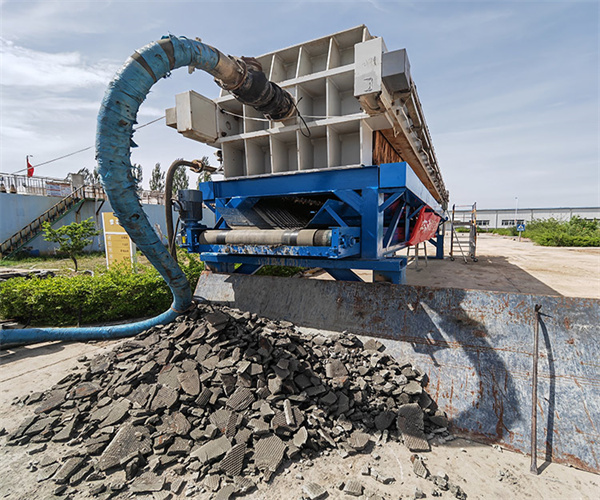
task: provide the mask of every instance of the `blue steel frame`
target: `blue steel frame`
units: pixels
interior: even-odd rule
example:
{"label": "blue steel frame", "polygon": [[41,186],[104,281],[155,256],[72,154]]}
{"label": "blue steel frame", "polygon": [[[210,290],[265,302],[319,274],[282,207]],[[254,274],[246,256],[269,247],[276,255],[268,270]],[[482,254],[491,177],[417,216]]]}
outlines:
{"label": "blue steel frame", "polygon": [[[406,247],[414,221],[422,210],[432,211],[444,218],[441,208],[406,162],[370,166],[347,167],[210,181],[199,184],[204,202],[215,214],[215,229],[228,229],[227,224],[218,211],[223,208],[237,208],[244,200],[281,196],[304,196],[324,194],[334,195],[339,201],[330,200],[318,212],[311,222],[330,226],[339,237],[333,237],[330,247],[288,246],[202,245],[198,243],[198,224],[192,224],[182,230],[184,245],[190,252],[199,253],[202,260],[216,271],[252,274],[265,265],[277,265],[322,268],[337,280],[362,281],[351,269],[367,269],[373,271],[375,280],[403,283],[405,279],[406,257],[394,257],[395,252]],[[443,237],[438,229],[437,237],[429,241],[436,247],[436,258],[443,258]],[[339,235],[351,235],[358,238],[358,243],[347,245],[349,239]],[[237,269],[233,264],[241,264]]]}

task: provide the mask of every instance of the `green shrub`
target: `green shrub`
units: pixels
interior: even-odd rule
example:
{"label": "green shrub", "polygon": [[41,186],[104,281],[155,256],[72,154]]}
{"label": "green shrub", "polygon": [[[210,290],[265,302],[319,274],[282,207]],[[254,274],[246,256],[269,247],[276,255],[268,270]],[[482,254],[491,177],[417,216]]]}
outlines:
{"label": "green shrub", "polygon": [[523,236],[529,238],[533,241],[543,246],[570,246],[581,247],[600,246],[600,225],[597,220],[586,220],[576,216],[567,221],[563,221],[552,218],[544,220],[534,220],[528,224]]}
{"label": "green shrub", "polygon": [[[172,302],[172,294],[161,276],[152,266],[138,266],[138,273],[134,272],[129,264],[123,263],[94,276],[81,274],[72,276],[59,276],[44,279],[36,278],[16,278],[0,283],[0,317],[40,325],[57,326],[109,322],[157,315],[167,309]],[[196,255],[178,250],[179,264],[186,276],[193,291],[204,268],[203,264]]]}
{"label": "green shrub", "polygon": [[16,278],[8,280],[0,285],[0,316],[34,324],[55,325],[71,325],[79,323],[97,323],[155,315],[167,309],[171,301],[171,293],[160,275],[153,269],[147,268],[136,274],[125,268],[116,268],[98,276],[78,275],[71,277],[61,276],[43,279],[35,278],[30,279]]}
{"label": "green shrub", "polygon": [[600,246],[600,236],[580,236],[564,234],[542,234],[540,235],[536,235],[534,241],[543,246],[558,246],[581,247],[595,247]]}
{"label": "green shrub", "polygon": [[203,263],[196,254],[191,254],[182,249],[178,249],[178,259],[179,265],[184,272],[190,284],[192,293],[195,289],[199,278],[205,267]]}
{"label": "green shrub", "polygon": [[[596,220],[586,220],[574,215],[569,221],[564,221],[553,218],[541,220],[533,220],[526,225],[526,229],[522,234],[522,236],[530,239],[536,243],[543,246],[562,246],[585,247],[595,247],[600,246],[600,223]],[[514,226],[507,228],[503,228],[491,229],[490,231],[496,234],[507,236],[518,236],[518,232]]]}

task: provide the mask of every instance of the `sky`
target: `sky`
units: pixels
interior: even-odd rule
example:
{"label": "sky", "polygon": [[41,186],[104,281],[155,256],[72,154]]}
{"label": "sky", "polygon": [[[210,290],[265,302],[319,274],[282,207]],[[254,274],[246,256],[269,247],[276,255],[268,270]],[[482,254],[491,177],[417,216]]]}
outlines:
{"label": "sky", "polygon": [[[596,0],[548,1],[350,1],[154,1],[54,1],[0,0],[0,172],[13,173],[26,167],[25,155],[36,165],[94,145],[98,109],[107,86],[117,70],[135,50],[168,33],[198,38],[228,54],[256,56],[365,23],[372,35],[382,36],[389,50],[406,48],[444,180],[450,192],[451,204],[464,205],[476,202],[479,208],[600,206],[599,127],[599,42],[600,8]],[[174,159],[214,158],[215,149],[183,137],[160,121],[136,131],[132,162],[143,165],[145,187],[156,162],[166,169]],[[192,89],[214,99],[219,90],[210,76],[199,71],[190,76],[183,68],[156,84],[137,115],[140,125],[161,117],[175,102],[175,94]],[[36,168],[36,175],[61,178],[84,167],[95,168],[94,148]]]}

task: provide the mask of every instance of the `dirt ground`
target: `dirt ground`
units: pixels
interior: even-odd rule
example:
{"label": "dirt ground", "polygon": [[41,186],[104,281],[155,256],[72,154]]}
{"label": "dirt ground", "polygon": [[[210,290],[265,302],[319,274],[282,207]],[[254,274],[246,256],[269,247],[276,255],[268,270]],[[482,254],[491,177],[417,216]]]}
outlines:
{"label": "dirt ground", "polygon": [[[561,465],[544,463],[541,456],[539,462],[541,473],[537,476],[529,473],[530,460],[527,456],[458,438],[447,443],[434,445],[432,452],[422,454],[431,473],[445,472],[451,482],[460,486],[467,494],[469,499],[514,498],[547,499],[594,499],[600,489],[600,476]],[[344,458],[331,451],[310,462],[288,464],[270,484],[259,483],[257,490],[245,497],[251,499],[278,500],[284,498],[301,499],[303,483],[313,481],[327,488],[329,498],[352,498],[337,489],[339,482],[357,478],[363,485],[366,493],[377,493],[387,499],[413,498],[416,487],[421,489],[431,499],[434,486],[430,481],[418,477],[413,473],[410,461],[411,452],[399,443],[389,442],[380,446],[375,446],[366,453]],[[34,392],[48,389],[71,371],[85,369],[77,360],[81,355],[92,357],[114,346],[118,341],[92,343],[49,343],[0,351],[0,427],[11,433],[32,412],[33,406],[11,405],[15,398]],[[51,447],[47,452],[37,455],[28,455],[28,447],[17,448],[5,446],[5,437],[0,437],[0,498],[13,499],[54,498],[51,493],[56,486],[50,481],[36,482],[38,471],[29,471],[27,466],[52,450],[56,455],[68,451],[69,446]],[[211,499],[212,493],[202,492],[194,477],[188,475],[186,486],[176,498]],[[393,483],[386,485],[378,483],[373,477],[361,475],[361,471],[367,464],[381,473],[396,478]],[[83,486],[83,492],[74,498],[93,498]],[[440,498],[454,498],[446,490]]]}
{"label": "dirt ground", "polygon": [[[407,278],[408,284],[600,298],[600,249],[537,247],[529,241],[483,234],[479,239],[478,253],[479,261],[465,264],[461,259],[429,260],[427,264],[421,258],[418,269],[414,260],[408,265]],[[539,462],[541,473],[536,476],[529,472],[530,459],[526,456],[458,438],[453,441],[435,446],[430,453],[422,454],[431,473],[445,472],[453,483],[459,485],[470,498],[596,499],[600,490],[600,476],[561,465]],[[431,499],[433,487],[431,482],[415,476],[410,465],[410,453],[404,446],[394,442],[389,442],[368,452],[343,459],[335,452],[326,453],[310,463],[289,464],[270,484],[259,483],[257,491],[243,498],[260,499],[302,498],[302,484],[313,481],[327,488],[329,498],[351,498],[337,489],[339,482],[355,478],[363,484],[366,493],[378,493],[388,499],[413,498],[417,486]],[[14,399],[36,391],[48,389],[71,371],[83,369],[83,365],[76,359],[83,355],[92,357],[114,346],[114,342],[67,343],[55,342],[0,351],[0,427],[11,433],[32,411],[32,407],[12,405]],[[28,448],[5,447],[5,437],[0,437],[0,498],[15,499],[52,498],[53,482],[36,482],[37,472],[28,471],[28,464],[40,459],[41,455],[28,455]],[[190,475],[181,494],[171,498],[210,499],[213,493],[203,493]],[[384,485],[360,473],[366,464],[396,479],[392,484]],[[440,498],[453,498],[446,490]],[[86,492],[75,498],[92,498]]]}

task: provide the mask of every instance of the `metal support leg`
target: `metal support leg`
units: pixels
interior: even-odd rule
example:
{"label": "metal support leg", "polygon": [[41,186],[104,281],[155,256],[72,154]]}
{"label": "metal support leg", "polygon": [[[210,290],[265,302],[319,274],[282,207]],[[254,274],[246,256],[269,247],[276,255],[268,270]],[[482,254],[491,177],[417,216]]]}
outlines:
{"label": "metal support leg", "polygon": [[405,278],[406,272],[404,268],[397,272],[385,271],[386,272],[376,271],[373,272],[373,282],[386,282],[394,284],[401,284],[405,283]]}
{"label": "metal support leg", "polygon": [[415,248],[415,255],[416,269],[419,270],[419,246],[417,243],[414,248]]}
{"label": "metal support leg", "polygon": [[379,207],[383,202],[383,195],[375,189],[368,188],[363,190],[362,195],[364,209],[361,218],[361,257],[371,259],[377,259],[381,257],[383,250],[383,213],[379,212]]}
{"label": "metal support leg", "polygon": [[261,267],[264,267],[261,265],[249,264],[245,263],[247,264],[241,264],[235,271],[235,273],[239,274],[252,275],[256,273]]}
{"label": "metal support leg", "polygon": [[531,461],[530,472],[537,475],[538,474],[537,461],[537,390],[538,368],[538,348],[540,315],[541,305],[535,305],[533,356],[532,379],[532,413],[531,436]]}
{"label": "metal support leg", "polygon": [[213,272],[218,273],[235,273],[235,264],[231,263],[220,263],[214,262],[212,263],[206,263],[207,269]]}
{"label": "metal support leg", "polygon": [[332,276],[335,280],[342,281],[355,281],[362,282],[363,280],[357,275],[352,271],[348,269],[340,269],[324,268],[325,271]]}
{"label": "metal support leg", "polygon": [[443,223],[436,236],[436,240],[435,244],[436,248],[436,252],[435,259],[444,259],[444,248],[445,228],[447,227]]}

